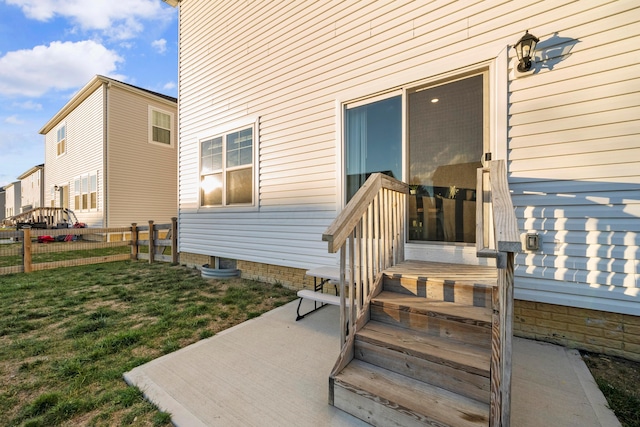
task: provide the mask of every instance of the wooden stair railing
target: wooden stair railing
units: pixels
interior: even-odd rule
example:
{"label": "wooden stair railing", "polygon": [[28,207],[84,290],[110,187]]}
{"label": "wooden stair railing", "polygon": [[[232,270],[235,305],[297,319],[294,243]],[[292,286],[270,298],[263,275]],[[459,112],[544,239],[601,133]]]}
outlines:
{"label": "wooden stair railing", "polygon": [[[371,301],[382,289],[383,271],[404,261],[405,221],[406,198],[409,191],[408,185],[380,174],[374,174],[366,182],[323,235],[330,253],[340,252],[341,343],[342,347],[339,357],[330,375],[329,394],[329,403],[334,405],[334,382],[336,377],[354,358],[355,336],[367,323],[371,315]],[[520,237],[508,187],[505,161],[492,161],[478,171],[477,200],[477,243],[478,257],[496,257],[497,275],[497,285],[492,292],[491,337],[490,342],[491,352],[489,374],[489,426],[510,426],[511,355],[513,308],[513,283],[514,255],[521,250]],[[350,304],[346,304],[347,296]]]}
{"label": "wooden stair railing", "polygon": [[[375,289],[375,281],[382,270],[404,260],[405,222],[406,196],[409,192],[409,185],[381,173],[373,173],[324,233],[322,239],[328,242],[328,253],[340,252],[341,346],[347,341],[347,327],[349,331],[349,336],[353,337],[357,328],[356,321]],[[346,305],[347,294],[350,299],[350,304]]]}
{"label": "wooden stair railing", "polygon": [[512,343],[514,268],[514,255],[522,249],[515,213],[508,186],[505,160],[488,161],[484,168],[479,168],[477,174],[477,195],[476,200],[477,236],[476,241],[478,257],[495,257],[498,270],[497,284],[498,290],[494,293],[492,331],[491,385],[490,425],[508,427],[510,423],[511,391]]}
{"label": "wooden stair railing", "polygon": [[73,225],[77,220],[75,214],[69,208],[53,207],[38,207],[25,212],[21,213],[5,219],[4,224],[15,226],[21,223],[33,224],[38,223],[45,224],[47,228],[52,228],[59,224],[66,224]]}

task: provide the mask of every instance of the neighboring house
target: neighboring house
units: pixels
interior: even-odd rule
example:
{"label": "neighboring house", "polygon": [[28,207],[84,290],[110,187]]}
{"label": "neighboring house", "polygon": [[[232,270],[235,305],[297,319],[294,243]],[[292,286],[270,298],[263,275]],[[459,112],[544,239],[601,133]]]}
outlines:
{"label": "neighboring house", "polygon": [[[314,2],[242,3],[231,7],[219,2],[164,0],[180,9],[179,247],[182,261],[196,265],[214,257],[234,259],[244,276],[301,286],[306,268],[338,262],[320,236],[369,174],[380,170],[412,185],[409,205],[406,259],[475,262],[475,171],[484,156],[507,160],[509,180],[523,241],[530,232],[529,249],[516,256],[515,334],[584,349],[640,359],[640,160],[639,59],[640,9],[634,1],[588,3],[568,1],[540,2]],[[532,71],[519,72],[513,46],[527,30],[539,38]]]}
{"label": "neighboring house", "polygon": [[44,163],[31,168],[19,176],[18,177],[21,183],[21,212],[26,212],[32,209],[44,206],[44,173]]}
{"label": "neighboring house", "polygon": [[11,183],[4,187],[5,191],[5,218],[11,217],[20,213],[21,213],[21,181],[16,181]]}
{"label": "neighboring house", "polygon": [[71,99],[39,132],[45,136],[45,206],[70,208],[80,221],[90,226],[119,227],[133,223],[146,224],[149,220],[166,223],[176,214],[177,180],[176,99],[102,76],[96,76]]}
{"label": "neighboring house", "polygon": [[3,221],[6,217],[5,207],[6,199],[5,187],[0,187],[0,221]]}

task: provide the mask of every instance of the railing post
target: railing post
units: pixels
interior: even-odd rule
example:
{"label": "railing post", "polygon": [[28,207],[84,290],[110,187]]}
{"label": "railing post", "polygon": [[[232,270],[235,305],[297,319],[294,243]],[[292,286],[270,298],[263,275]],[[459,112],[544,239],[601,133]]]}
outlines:
{"label": "railing post", "polygon": [[149,236],[148,234],[149,241],[148,245],[149,251],[149,264],[152,264],[154,261],[154,254],[155,250],[154,239],[154,224],[153,220],[149,220],[149,232],[148,230]]}
{"label": "railing post", "polygon": [[345,273],[346,261],[346,244],[342,244],[344,245],[339,249],[340,263],[340,302],[341,306],[340,313],[340,345],[342,346],[346,341],[347,314],[345,289],[346,271]]}
{"label": "railing post", "polygon": [[501,406],[501,425],[504,427],[510,427],[511,393],[512,361],[513,311],[514,313],[514,262],[515,254],[512,252],[506,252],[506,268],[500,272],[504,282],[500,292],[503,299],[502,305],[501,320],[503,326],[501,332],[502,337],[501,356],[501,395],[502,399]]}
{"label": "railing post", "polygon": [[32,272],[32,261],[31,236],[29,228],[22,228],[23,240],[23,269],[25,273]]}
{"label": "railing post", "polygon": [[138,238],[137,223],[132,223],[131,226],[131,258],[132,260],[136,260],[138,256]]}
{"label": "railing post", "polygon": [[172,264],[178,264],[178,260],[177,241],[178,241],[177,236],[178,231],[177,226],[177,218],[172,216],[171,221],[171,242],[172,260]]}

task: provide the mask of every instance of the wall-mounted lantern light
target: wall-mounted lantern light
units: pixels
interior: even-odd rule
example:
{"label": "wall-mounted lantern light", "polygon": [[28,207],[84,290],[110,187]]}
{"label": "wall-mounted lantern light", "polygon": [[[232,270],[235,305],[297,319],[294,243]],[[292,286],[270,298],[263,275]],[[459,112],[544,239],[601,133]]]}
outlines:
{"label": "wall-mounted lantern light", "polygon": [[520,40],[516,43],[514,47],[516,50],[519,62],[517,69],[520,72],[525,72],[530,70],[532,65],[531,60],[535,51],[535,47],[539,40],[538,38],[531,34],[527,30]]}

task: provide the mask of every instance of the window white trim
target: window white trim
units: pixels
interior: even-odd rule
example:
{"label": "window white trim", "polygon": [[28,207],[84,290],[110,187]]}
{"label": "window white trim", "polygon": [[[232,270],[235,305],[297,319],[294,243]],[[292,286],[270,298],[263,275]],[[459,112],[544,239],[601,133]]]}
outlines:
{"label": "window white trim", "polygon": [[[94,212],[99,211],[98,184],[98,171],[93,171],[91,172],[75,176],[72,182],[73,186],[72,189],[70,188],[69,193],[73,193],[73,210],[80,212]],[[86,195],[86,198],[82,197]]]}
{"label": "window white trim", "polygon": [[[148,110],[148,142],[154,145],[173,148],[175,145],[175,113],[159,108],[155,106],[149,105]],[[170,119],[169,128],[159,126],[155,126],[153,120],[153,113],[156,112],[162,114],[168,115]],[[154,140],[153,132],[154,126],[169,131],[169,143],[166,143]]]}
{"label": "window white trim", "polygon": [[[259,117],[252,117],[231,122],[221,126],[215,127],[198,135],[196,139],[198,150],[198,166],[196,175],[197,189],[198,211],[204,211],[223,210],[226,212],[241,211],[254,211],[259,209]],[[223,201],[221,205],[203,205],[201,187],[202,173],[202,142],[218,138],[223,136],[222,155],[222,169],[218,173],[226,174],[227,170],[234,170],[245,169],[242,167],[238,168],[236,167],[228,168],[226,164],[226,136],[231,133],[250,128],[252,131],[252,165],[251,163],[252,175],[251,179],[252,185],[252,203],[226,204],[225,186],[226,178],[223,181]]]}
{"label": "window white trim", "polygon": [[56,136],[56,157],[60,157],[66,154],[67,150],[67,144],[68,140],[66,122],[63,122],[57,126],[55,130]]}
{"label": "window white trim", "polygon": [[489,77],[490,81],[489,85],[490,121],[490,147],[492,154],[494,160],[507,160],[508,154],[507,144],[508,138],[508,53],[508,47],[505,47],[489,65]]}

